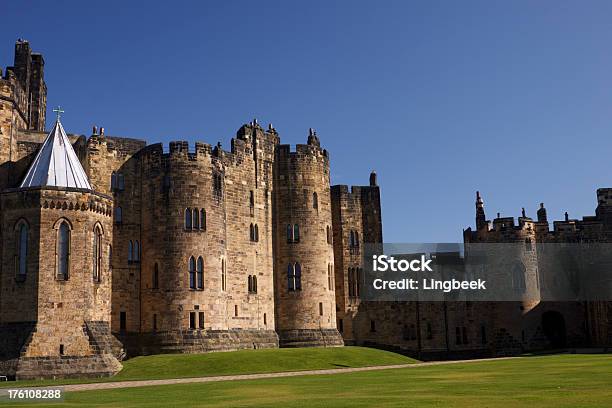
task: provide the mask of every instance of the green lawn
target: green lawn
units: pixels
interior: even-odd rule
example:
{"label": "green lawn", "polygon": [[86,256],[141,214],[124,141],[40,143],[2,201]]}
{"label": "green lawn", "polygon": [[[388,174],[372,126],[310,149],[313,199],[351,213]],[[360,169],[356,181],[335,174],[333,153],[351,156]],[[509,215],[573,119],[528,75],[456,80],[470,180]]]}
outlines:
{"label": "green lawn", "polygon": [[100,407],[194,407],[199,406],[222,407],[345,407],[530,407],[603,407],[612,405],[612,355],[553,355],[504,360],[341,374],[202,384],[190,384],[68,393],[65,403],[49,405],[71,407],[83,406]]}
{"label": "green lawn", "polygon": [[264,349],[202,354],[171,354],[137,357],[123,362],[124,369],[115,377],[100,379],[79,379],[48,381],[25,381],[0,383],[0,387],[9,387],[33,385],[64,384],[106,381],[116,381],[179,378],[292,371],[384,365],[413,363],[415,360],[396,353],[364,347],[339,347],[333,348]]}

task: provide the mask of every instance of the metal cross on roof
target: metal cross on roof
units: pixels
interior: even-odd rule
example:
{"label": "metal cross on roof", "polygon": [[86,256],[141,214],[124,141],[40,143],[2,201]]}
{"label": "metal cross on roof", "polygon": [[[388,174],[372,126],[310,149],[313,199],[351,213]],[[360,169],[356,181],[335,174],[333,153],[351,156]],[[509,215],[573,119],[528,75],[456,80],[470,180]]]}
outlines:
{"label": "metal cross on roof", "polygon": [[53,109],[53,113],[54,111],[57,115],[57,120],[59,121],[60,118],[62,113],[66,112],[60,108],[62,107],[60,106],[56,107],[58,108]]}

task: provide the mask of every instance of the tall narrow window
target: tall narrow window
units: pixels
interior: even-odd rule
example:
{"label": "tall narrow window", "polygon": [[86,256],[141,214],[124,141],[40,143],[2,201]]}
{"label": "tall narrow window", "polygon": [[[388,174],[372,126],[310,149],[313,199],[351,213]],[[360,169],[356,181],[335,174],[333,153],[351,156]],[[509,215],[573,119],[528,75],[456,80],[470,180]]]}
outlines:
{"label": "tall narrow window", "polygon": [[293,263],[289,263],[288,266],[287,271],[288,287],[288,291],[295,291],[295,271]]}
{"label": "tall narrow window", "polygon": [[111,190],[113,190],[114,191],[117,187],[117,176],[116,172],[112,172],[111,179]]}
{"label": "tall narrow window", "polygon": [[222,196],[222,175],[218,173],[214,173],[216,174],[213,174],[213,191],[215,195],[219,198],[223,197]]}
{"label": "tall narrow window", "polygon": [[287,243],[292,243],[293,241],[293,228],[291,224],[289,224],[288,223],[286,232],[287,234]]}
{"label": "tall narrow window", "polygon": [[349,247],[353,248],[355,245],[355,238],[354,231],[351,230],[349,236]]}
{"label": "tall narrow window", "polygon": [[293,233],[293,242],[299,242],[300,238],[299,228],[298,224],[294,224]]}
{"label": "tall narrow window", "polygon": [[250,215],[253,216],[254,216],[255,203],[254,191],[252,190],[251,189],[249,199]]}
{"label": "tall narrow window", "polygon": [[331,227],[328,225],[326,228],[326,234],[327,242],[328,244],[332,244],[332,238]]}
{"label": "tall narrow window", "polygon": [[254,274],[252,278],[253,292],[256,293],[257,293],[258,289],[257,288],[257,276],[255,275]]}
{"label": "tall narrow window", "polygon": [[189,328],[193,330],[194,329],[196,329],[196,312],[190,312],[189,315]]}
{"label": "tall narrow window", "polygon": [[221,262],[221,287],[222,291],[226,291],[226,282],[227,284],[226,277],[226,262],[224,258],[223,258]]}
{"label": "tall narrow window", "polygon": [[206,230],[206,213],[204,209],[201,209],[200,212],[200,229],[202,230]]}
{"label": "tall narrow window", "polygon": [[117,189],[120,190],[124,190],[125,187],[124,176],[122,173],[118,173],[117,176]]}
{"label": "tall narrow window", "polygon": [[99,282],[101,275],[102,253],[102,233],[101,229],[98,225],[94,228],[93,247],[93,277],[94,281]]}
{"label": "tall narrow window", "polygon": [[200,312],[202,311],[198,312],[199,322],[199,327],[200,329],[204,329],[204,312]]}
{"label": "tall narrow window", "polygon": [[331,263],[328,263],[328,290],[332,290],[333,288],[333,267]]}
{"label": "tall narrow window", "polygon": [[192,214],[191,209],[187,208],[188,209],[185,209],[185,220],[184,222],[186,231],[187,230],[191,230],[192,228]]}
{"label": "tall narrow window", "polygon": [[248,277],[248,293],[252,293],[253,290],[252,277],[250,274]]}
{"label": "tall narrow window", "polygon": [[202,289],[204,288],[203,281],[203,258],[200,256],[197,261],[197,287],[198,289]]}
{"label": "tall narrow window", "polygon": [[199,212],[197,208],[192,210],[192,215],[193,229],[200,229],[199,222]]}
{"label": "tall narrow window", "polygon": [[312,199],[312,203],[313,209],[318,209],[318,196],[316,192],[313,192]]}
{"label": "tall narrow window", "polygon": [[122,222],[122,208],[120,207],[116,207],[115,210],[115,223],[117,224],[121,224]]}
{"label": "tall narrow window", "polygon": [[323,304],[321,301],[319,304],[319,315],[322,316],[323,316]]}
{"label": "tall narrow window", "polygon": [[299,291],[302,289],[301,284],[301,267],[299,263],[296,263],[295,266],[295,290]]}
{"label": "tall narrow window", "polygon": [[157,261],[154,265],[154,267],[152,279],[152,285],[153,289],[158,289],[159,287],[159,269]]}
{"label": "tall narrow window", "polygon": [[140,262],[140,248],[139,241],[137,240],[135,241],[134,242],[133,257],[133,261],[136,262]]}
{"label": "tall narrow window", "polygon": [[134,262],[133,261],[133,241],[130,240],[128,244],[128,263]]}
{"label": "tall narrow window", "polygon": [[57,255],[57,278],[63,280],[68,280],[69,276],[70,260],[70,230],[69,226],[67,222],[63,221],[60,225],[58,232]]}
{"label": "tall narrow window", "polygon": [[17,268],[17,276],[22,279],[25,278],[27,271],[28,240],[28,227],[26,223],[22,222],[18,229],[17,252],[17,260],[16,264]]}
{"label": "tall narrow window", "polygon": [[254,225],[251,222],[249,229],[250,241],[253,242],[255,241]]}
{"label": "tall narrow window", "polygon": [[193,256],[192,255],[189,259],[189,284],[191,289],[195,289],[196,287],[196,264],[195,260]]}

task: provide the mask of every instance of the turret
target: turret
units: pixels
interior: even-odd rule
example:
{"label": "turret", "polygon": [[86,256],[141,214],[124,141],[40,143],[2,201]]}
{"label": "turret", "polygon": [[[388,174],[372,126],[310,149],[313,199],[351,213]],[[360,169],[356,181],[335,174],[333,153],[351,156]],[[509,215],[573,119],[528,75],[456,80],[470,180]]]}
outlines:
{"label": "turret", "polygon": [[540,203],[540,207],[537,212],[537,218],[538,222],[547,222],[547,212],[545,206],[544,208],[544,203]]}
{"label": "turret", "polygon": [[373,187],[378,186],[377,181],[377,173],[374,171],[373,170],[370,174],[369,183],[371,187]]}
{"label": "turret", "polygon": [[479,191],[477,191],[476,194],[476,224],[477,230],[479,230],[485,228],[488,224],[486,220],[486,215],[485,215],[483,199],[482,198]]}
{"label": "turret", "polygon": [[279,146],[276,153],[275,196],[275,251],[276,325],[281,346],[292,347],[308,345],[313,346],[334,346],[344,344],[336,326],[336,309],[333,273],[334,254],[330,233],[332,224],[330,194],[329,162],[326,151],[321,148],[315,132],[310,129],[307,145],[298,145],[293,153],[287,145]]}

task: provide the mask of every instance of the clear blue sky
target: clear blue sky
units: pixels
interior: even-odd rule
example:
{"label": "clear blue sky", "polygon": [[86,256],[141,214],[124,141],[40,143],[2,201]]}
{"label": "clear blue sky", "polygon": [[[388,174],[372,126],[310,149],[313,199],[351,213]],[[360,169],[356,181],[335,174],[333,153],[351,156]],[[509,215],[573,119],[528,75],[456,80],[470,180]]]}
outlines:
{"label": "clear blue sky", "polygon": [[474,191],[483,192],[488,217],[518,215],[523,205],[533,218],[539,202],[545,201],[550,218],[561,219],[566,209],[572,218],[593,213],[596,205],[595,188],[612,186],[612,2],[521,1],[307,1],[177,1],[151,2],[15,1],[2,4],[0,66],[11,65],[14,41],[20,36],[31,41],[34,50],[45,54],[49,109],[60,103],[65,108],[64,123],[69,132],[89,134],[92,123],[105,126],[108,134],[143,138],[150,142],[181,140],[221,141],[226,149],[239,126],[256,116],[264,126],[272,121],[284,143],[305,143],[309,126],[315,128],[332,158],[333,184],[367,184],[370,169],[376,169],[382,190],[384,237],[387,242],[430,242],[461,241],[461,229],[474,224]]}

